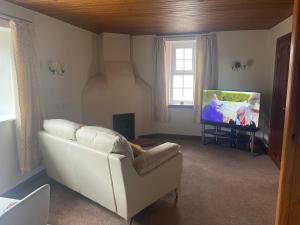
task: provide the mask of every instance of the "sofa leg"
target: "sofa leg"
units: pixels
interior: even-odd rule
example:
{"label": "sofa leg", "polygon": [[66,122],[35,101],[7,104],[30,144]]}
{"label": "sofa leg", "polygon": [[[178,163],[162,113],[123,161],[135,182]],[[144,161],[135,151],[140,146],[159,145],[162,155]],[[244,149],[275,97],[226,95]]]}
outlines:
{"label": "sofa leg", "polygon": [[174,193],[175,191],[175,198],[174,205],[177,206],[179,194],[178,193],[178,189],[175,189]]}
{"label": "sofa leg", "polygon": [[133,218],[131,218],[127,220],[127,224],[130,225],[134,224],[133,223]]}

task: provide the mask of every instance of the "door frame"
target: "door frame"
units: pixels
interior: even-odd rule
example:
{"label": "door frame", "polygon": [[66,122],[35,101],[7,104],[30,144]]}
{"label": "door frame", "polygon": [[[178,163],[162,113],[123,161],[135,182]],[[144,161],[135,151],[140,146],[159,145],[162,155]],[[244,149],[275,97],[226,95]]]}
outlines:
{"label": "door frame", "polygon": [[299,102],[300,96],[300,0],[294,0],[293,19],[292,34],[288,82],[286,110],[284,127],[284,131],[282,151],[282,155],[280,175],[278,195],[277,204],[275,225],[300,225],[300,119],[296,117],[300,114],[300,106]]}

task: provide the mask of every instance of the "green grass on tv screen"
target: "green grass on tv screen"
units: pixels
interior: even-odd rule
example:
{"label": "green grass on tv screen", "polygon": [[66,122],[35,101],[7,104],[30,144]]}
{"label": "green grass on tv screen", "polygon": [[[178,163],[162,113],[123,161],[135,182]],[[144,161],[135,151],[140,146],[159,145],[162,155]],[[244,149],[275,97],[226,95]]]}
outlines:
{"label": "green grass on tv screen", "polygon": [[215,94],[217,95],[218,100],[222,101],[241,102],[247,102],[252,93],[242,92],[236,92],[217,90],[204,90],[203,93],[203,105],[207,105],[210,101],[212,95]]}

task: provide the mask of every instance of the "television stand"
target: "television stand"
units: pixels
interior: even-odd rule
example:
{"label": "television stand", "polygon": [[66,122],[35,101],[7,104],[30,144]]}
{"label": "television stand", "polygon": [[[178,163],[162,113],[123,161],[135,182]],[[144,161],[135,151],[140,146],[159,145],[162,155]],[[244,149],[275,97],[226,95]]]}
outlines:
{"label": "television stand", "polygon": [[[259,128],[245,127],[235,126],[237,125],[218,124],[202,123],[202,140],[204,145],[208,144],[212,142],[218,144],[223,144],[223,141],[226,140],[230,143],[230,147],[237,148],[238,144],[238,143],[243,142],[248,144],[252,155],[255,156],[256,154],[254,150],[254,145],[255,135]],[[207,135],[211,135],[212,139],[213,140],[207,141]],[[241,135],[237,132],[244,131],[245,135]],[[206,125],[210,125],[214,128],[207,128]]]}

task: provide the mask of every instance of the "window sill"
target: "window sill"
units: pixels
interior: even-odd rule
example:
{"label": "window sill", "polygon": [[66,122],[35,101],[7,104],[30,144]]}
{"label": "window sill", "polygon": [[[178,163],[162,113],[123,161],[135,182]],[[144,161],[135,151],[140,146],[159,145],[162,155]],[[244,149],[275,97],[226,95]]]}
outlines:
{"label": "window sill", "polygon": [[13,115],[0,115],[0,124],[2,122],[11,121],[15,120],[15,116]]}
{"label": "window sill", "polygon": [[168,108],[189,108],[190,109],[194,108],[194,105],[179,105],[172,104],[168,105]]}

